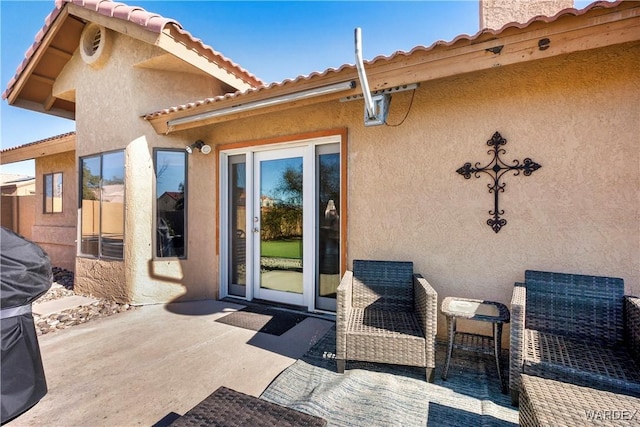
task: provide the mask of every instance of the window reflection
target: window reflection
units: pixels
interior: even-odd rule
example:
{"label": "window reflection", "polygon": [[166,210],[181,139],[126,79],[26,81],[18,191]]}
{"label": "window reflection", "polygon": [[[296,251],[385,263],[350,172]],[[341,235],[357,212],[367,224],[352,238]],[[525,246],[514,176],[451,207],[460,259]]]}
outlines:
{"label": "window reflection", "polygon": [[156,257],[185,257],[185,230],[186,158],[186,153],[181,151],[156,150],[156,224],[157,228]]}
{"label": "window reflection", "polygon": [[81,159],[81,175],[82,189],[81,212],[81,253],[98,257],[123,258],[124,250],[124,151],[115,152]]}
{"label": "window reflection", "polygon": [[229,187],[229,216],[230,220],[229,229],[229,240],[231,243],[229,288],[229,294],[244,297],[246,296],[246,239],[247,235],[246,218],[246,164],[244,155],[238,155],[229,157],[230,168],[229,177],[230,186]]}
{"label": "window reflection", "polygon": [[123,258],[124,250],[124,199],[125,195],[124,178],[124,152],[120,151],[103,155],[102,174],[102,194],[101,217],[101,255],[108,257]]}
{"label": "window reflection", "polygon": [[301,294],[303,289],[303,158],[298,157],[284,159],[266,160],[260,162],[260,267],[261,271],[260,284],[261,288],[283,291]]}
{"label": "window reflection", "polygon": [[81,245],[80,249],[81,253],[98,257],[99,253],[100,217],[100,207],[101,193],[100,189],[101,163],[101,156],[87,158],[81,159],[81,180],[82,184],[81,215]]}
{"label": "window reflection", "polygon": [[[340,209],[340,153],[335,153],[317,154],[317,165],[318,169],[317,182],[318,187],[317,202],[318,209],[317,214],[317,221],[319,225],[318,236],[318,283],[317,287],[318,296],[335,299],[336,291],[340,281],[340,219],[339,215]],[[322,302],[317,301],[318,308],[335,309],[334,307],[324,306]]]}
{"label": "window reflection", "polygon": [[58,213],[62,212],[62,173],[44,174],[44,213]]}

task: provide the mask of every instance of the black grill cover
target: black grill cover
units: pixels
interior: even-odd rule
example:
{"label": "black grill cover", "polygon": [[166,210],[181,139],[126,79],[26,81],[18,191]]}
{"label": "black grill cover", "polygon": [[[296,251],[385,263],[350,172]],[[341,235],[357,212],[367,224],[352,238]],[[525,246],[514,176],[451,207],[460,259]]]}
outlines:
{"label": "black grill cover", "polygon": [[5,423],[23,413],[37,403],[47,392],[47,386],[31,308],[31,303],[47,291],[52,285],[52,270],[49,257],[40,247],[2,226],[0,238],[0,297],[1,319],[0,323],[1,335],[1,423]]}

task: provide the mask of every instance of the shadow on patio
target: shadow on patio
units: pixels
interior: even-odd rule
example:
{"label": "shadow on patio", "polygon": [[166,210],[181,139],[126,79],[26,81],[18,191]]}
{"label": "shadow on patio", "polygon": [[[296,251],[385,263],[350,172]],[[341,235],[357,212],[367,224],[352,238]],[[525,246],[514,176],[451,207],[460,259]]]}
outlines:
{"label": "shadow on patio", "polygon": [[335,329],[331,328],[327,335],[299,360],[277,377],[260,398],[327,419],[330,425],[339,426],[366,425],[371,426],[412,426],[479,425],[512,426],[518,424],[518,410],[510,405],[510,396],[501,393],[495,369],[495,362],[492,357],[465,351],[455,353],[451,363],[448,379],[444,382],[441,377],[446,349],[444,342],[439,342],[436,350],[437,362],[435,383],[429,385],[424,378],[424,369],[411,367],[357,362],[348,362],[344,376],[335,372]]}

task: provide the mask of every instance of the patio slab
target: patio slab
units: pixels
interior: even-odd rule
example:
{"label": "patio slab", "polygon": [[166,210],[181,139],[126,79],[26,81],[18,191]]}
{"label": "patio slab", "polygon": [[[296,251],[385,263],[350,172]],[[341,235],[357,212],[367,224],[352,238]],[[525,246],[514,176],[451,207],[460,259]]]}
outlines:
{"label": "patio slab", "polygon": [[30,410],[6,425],[13,426],[39,426],[46,425],[85,426],[142,425],[151,426],[178,414],[182,415],[221,385],[258,397],[277,375],[299,358],[334,325],[331,321],[310,317],[280,336],[265,334],[220,323],[214,320],[244,306],[220,301],[201,301],[147,306],[38,337],[49,391],[47,395]]}

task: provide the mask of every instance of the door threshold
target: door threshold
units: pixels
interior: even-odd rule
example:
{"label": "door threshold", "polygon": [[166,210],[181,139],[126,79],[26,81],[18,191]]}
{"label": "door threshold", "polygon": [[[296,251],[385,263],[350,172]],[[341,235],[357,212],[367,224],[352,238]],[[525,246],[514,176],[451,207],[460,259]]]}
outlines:
{"label": "door threshold", "polygon": [[237,298],[230,296],[228,296],[221,299],[221,301],[244,305],[254,307],[262,307],[275,309],[295,313],[301,313],[307,315],[307,316],[335,322],[336,318],[335,313],[325,312],[309,312],[305,306],[300,306],[257,299],[250,301],[241,298]]}

